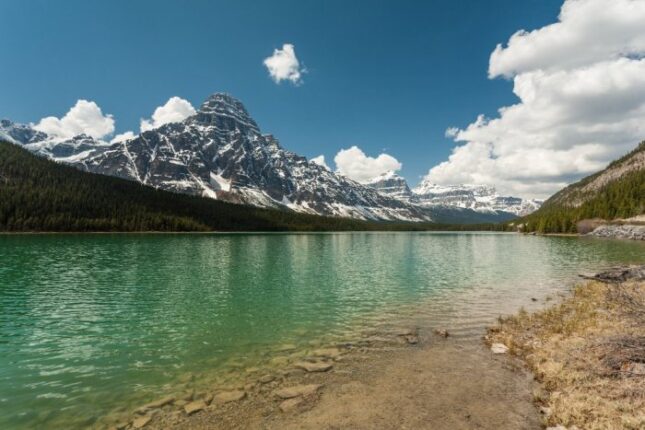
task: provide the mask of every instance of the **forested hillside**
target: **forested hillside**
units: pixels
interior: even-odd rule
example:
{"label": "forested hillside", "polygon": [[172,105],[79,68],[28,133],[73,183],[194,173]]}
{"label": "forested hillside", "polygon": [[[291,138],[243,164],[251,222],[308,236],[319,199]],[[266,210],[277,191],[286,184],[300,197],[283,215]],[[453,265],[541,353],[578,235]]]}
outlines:
{"label": "forested hillside", "polygon": [[358,230],[447,230],[462,229],[477,230],[498,228],[492,225],[464,226],[453,226],[428,223],[394,223],[374,222],[300,214],[288,211],[270,210],[221,202],[216,200],[157,190],[134,182],[112,177],[88,173],[38,157],[13,144],[0,142],[0,231],[265,231],[335,231]]}
{"label": "forested hillside", "polygon": [[641,142],[636,149],[623,157],[613,162],[605,169],[565,188],[548,199],[539,210],[519,220],[511,222],[509,226],[514,227],[521,226],[522,231],[546,233],[573,233],[577,231],[576,226],[581,220],[598,218],[606,220],[611,220],[636,216],[645,213],[645,142]]}

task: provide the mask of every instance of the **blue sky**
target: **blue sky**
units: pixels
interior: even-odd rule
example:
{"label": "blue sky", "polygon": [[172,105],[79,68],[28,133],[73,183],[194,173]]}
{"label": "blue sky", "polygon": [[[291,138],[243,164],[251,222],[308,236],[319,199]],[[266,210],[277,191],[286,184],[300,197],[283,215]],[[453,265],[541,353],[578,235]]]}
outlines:
{"label": "blue sky", "polygon": [[[35,122],[48,115],[62,117],[79,98],[93,101],[116,119],[116,133],[138,129],[140,119],[150,117],[154,109],[176,95],[197,106],[212,92],[228,92],[243,101],[264,132],[276,134],[284,147],[309,157],[324,154],[329,163],[339,150],[356,145],[371,157],[386,152],[402,162],[401,174],[414,184],[433,166],[448,159],[453,148],[462,144],[444,136],[447,127],[467,128],[481,114],[495,118],[498,108],[519,102],[511,78],[488,78],[489,58],[498,43],[507,44],[511,35],[520,29],[533,30],[557,22],[562,0],[426,1],[172,1],[0,0],[2,54],[0,116],[19,122]],[[271,80],[262,61],[285,43],[294,44],[298,58],[307,70],[301,85]]]}

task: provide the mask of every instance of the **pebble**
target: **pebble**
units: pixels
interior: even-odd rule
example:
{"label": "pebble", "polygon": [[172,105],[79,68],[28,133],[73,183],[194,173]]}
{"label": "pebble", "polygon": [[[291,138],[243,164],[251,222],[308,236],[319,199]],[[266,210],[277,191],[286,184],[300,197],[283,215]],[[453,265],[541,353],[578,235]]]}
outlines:
{"label": "pebble", "polygon": [[435,329],[434,332],[436,335],[442,337],[447,338],[449,337],[449,333],[447,330],[443,329]]}
{"label": "pebble", "polygon": [[405,339],[408,344],[412,345],[416,345],[419,341],[419,340],[418,336],[414,335],[407,335],[409,336],[405,336]]}
{"label": "pebble", "polygon": [[495,354],[504,354],[508,352],[509,348],[505,345],[501,343],[493,343],[491,346],[491,351]]}

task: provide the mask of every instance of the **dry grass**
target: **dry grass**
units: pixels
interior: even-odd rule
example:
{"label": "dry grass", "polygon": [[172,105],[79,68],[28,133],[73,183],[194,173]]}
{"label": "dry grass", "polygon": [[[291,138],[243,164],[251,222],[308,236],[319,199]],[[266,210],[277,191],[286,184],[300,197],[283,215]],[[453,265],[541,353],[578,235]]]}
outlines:
{"label": "dry grass", "polygon": [[546,408],[545,425],[554,426],[560,424],[568,427],[575,426],[584,429],[645,429],[645,282],[631,282],[619,284],[606,284],[598,282],[589,282],[575,288],[572,296],[560,304],[533,314],[521,311],[515,316],[500,319],[500,325],[490,329],[486,338],[489,343],[500,342],[508,346],[511,353],[524,359],[544,388],[535,394],[535,401]]}

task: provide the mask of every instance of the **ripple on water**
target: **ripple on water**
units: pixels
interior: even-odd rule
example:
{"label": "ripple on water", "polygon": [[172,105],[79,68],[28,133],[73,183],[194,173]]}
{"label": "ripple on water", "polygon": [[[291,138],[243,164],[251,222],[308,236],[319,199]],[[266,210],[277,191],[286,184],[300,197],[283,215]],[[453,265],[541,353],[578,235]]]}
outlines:
{"label": "ripple on water", "polygon": [[577,273],[617,263],[643,261],[645,250],[642,243],[495,234],[355,233],[351,234],[269,235],[66,235],[0,236],[0,428],[84,428],[111,411],[129,412],[133,408],[172,390],[198,387],[200,381],[224,385],[238,383],[248,369],[271,369],[299,359],[318,346],[353,341],[359,333],[410,324],[428,330],[437,327],[448,328],[453,336],[466,339],[481,336],[483,327],[500,315],[541,304],[529,300],[555,294],[570,286]]}

